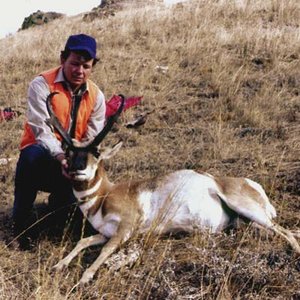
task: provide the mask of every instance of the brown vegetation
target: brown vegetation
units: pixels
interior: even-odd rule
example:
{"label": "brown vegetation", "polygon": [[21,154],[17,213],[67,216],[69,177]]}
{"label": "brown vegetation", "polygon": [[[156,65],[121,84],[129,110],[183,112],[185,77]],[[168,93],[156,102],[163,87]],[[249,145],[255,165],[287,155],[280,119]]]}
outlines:
{"label": "brown vegetation", "polygon": [[[0,107],[10,107],[22,112],[22,116],[1,124],[0,158],[16,158],[26,110],[26,93],[29,82],[37,73],[59,64],[59,54],[68,35],[81,32],[94,35],[101,45],[99,49],[100,62],[94,70],[93,78],[108,98],[115,93],[144,96],[141,105],[126,112],[106,143],[113,143],[121,137],[125,144],[115,159],[107,164],[110,176],[116,181],[132,178],[142,178],[184,168],[207,171],[215,175],[245,176],[262,183],[278,213],[278,222],[289,229],[300,228],[300,164],[299,159],[300,143],[299,126],[300,108],[300,4],[295,0],[284,1],[274,0],[197,1],[184,2],[168,10],[159,4],[155,6],[141,5],[142,1],[137,1],[111,16],[86,22],[82,20],[82,15],[56,20],[41,27],[30,28],[0,41],[1,71]],[[66,234],[62,241],[41,234],[36,249],[24,253],[9,247],[11,238],[10,219],[13,197],[15,159],[0,168],[1,209],[0,222],[0,299],[148,299],[300,299],[300,262],[282,239],[259,232],[243,223],[239,229],[226,233],[211,235],[206,232],[161,238],[149,236],[132,239],[98,273],[95,280],[84,289],[73,289],[82,272],[99,253],[99,248],[89,249],[69,266],[69,270],[60,274],[51,272],[51,267],[72,247],[76,237]],[[127,129],[124,125],[138,114],[152,111],[145,124],[137,129]],[[139,259],[125,266],[121,263],[136,253],[140,253]],[[48,195],[40,193],[39,202],[45,201]]]}

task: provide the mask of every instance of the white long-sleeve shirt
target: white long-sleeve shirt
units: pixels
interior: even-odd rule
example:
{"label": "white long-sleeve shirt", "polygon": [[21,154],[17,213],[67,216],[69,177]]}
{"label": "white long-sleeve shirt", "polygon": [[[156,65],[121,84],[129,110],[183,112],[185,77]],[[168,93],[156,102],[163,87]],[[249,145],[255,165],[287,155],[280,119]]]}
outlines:
{"label": "white long-sleeve shirt", "polygon": [[[46,125],[45,120],[49,118],[49,115],[46,106],[46,99],[50,92],[49,86],[43,76],[36,76],[30,84],[28,90],[28,99],[27,120],[35,136],[37,143],[41,144],[49,150],[52,156],[54,157],[63,152],[61,143],[53,133],[48,125]],[[87,130],[83,140],[91,140],[103,129],[105,121],[105,114],[106,108],[105,99],[103,94],[98,88],[98,92],[94,108],[93,107],[92,113],[88,122]],[[66,86],[68,86],[67,82],[64,78],[62,69],[60,69],[54,82],[65,82]],[[74,100],[72,90],[68,88],[71,94]],[[89,88],[88,82],[87,85],[86,93]],[[72,122],[71,120],[70,125],[71,127]]]}

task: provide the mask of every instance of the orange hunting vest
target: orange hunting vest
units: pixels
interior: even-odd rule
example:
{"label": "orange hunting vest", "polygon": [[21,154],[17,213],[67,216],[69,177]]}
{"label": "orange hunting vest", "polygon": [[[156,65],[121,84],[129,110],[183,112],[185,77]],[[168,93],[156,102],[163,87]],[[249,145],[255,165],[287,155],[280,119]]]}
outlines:
{"label": "orange hunting vest", "polygon": [[[59,66],[58,68],[52,69],[41,74],[45,79],[49,86],[50,92],[58,91],[56,92],[60,92],[52,98],[52,105],[54,113],[55,113],[64,129],[67,130],[69,127],[72,105],[72,101],[70,93],[65,90],[61,82],[54,83],[60,68]],[[84,135],[86,131],[88,122],[89,119],[95,104],[98,91],[96,85],[89,79],[87,83],[88,88],[88,92],[85,92],[80,103],[78,112],[76,125],[75,138],[80,141]],[[27,121],[25,125],[20,147],[22,149],[28,146],[37,143],[33,132]],[[60,134],[55,133],[57,139],[61,140]]]}

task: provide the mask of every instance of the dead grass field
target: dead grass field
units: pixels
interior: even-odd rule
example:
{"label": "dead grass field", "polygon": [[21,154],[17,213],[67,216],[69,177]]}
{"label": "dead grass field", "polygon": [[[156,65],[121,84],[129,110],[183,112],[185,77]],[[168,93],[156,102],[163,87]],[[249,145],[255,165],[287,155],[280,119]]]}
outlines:
{"label": "dead grass field", "polygon": [[[93,78],[108,98],[115,93],[144,96],[141,105],[127,111],[104,143],[112,144],[121,137],[124,142],[123,150],[106,166],[113,181],[147,177],[183,168],[207,171],[215,175],[245,176],[263,184],[278,213],[278,223],[290,229],[300,229],[300,30],[300,3],[296,0],[234,0],[197,0],[167,9],[160,5],[148,5],[142,1],[134,1],[108,17],[97,18],[92,21],[82,21],[82,15],[61,19],[40,27],[26,30],[0,40],[1,72],[0,108],[9,106],[21,112],[20,116],[12,121],[0,123],[0,158],[17,158],[19,142],[25,118],[27,85],[36,74],[59,64],[59,55],[69,34],[82,32],[93,35],[101,45],[99,49],[100,62],[94,70]],[[11,236],[10,219],[13,198],[15,159],[10,164],[0,167],[1,208],[0,213],[0,299],[269,299],[300,299],[300,261],[282,239],[259,232],[245,224],[230,232],[211,235],[206,232],[158,238],[151,235],[130,240],[112,260],[100,269],[94,281],[84,289],[73,289],[83,271],[97,256],[101,247],[90,248],[72,262],[68,270],[60,274],[51,272],[51,267],[73,246],[78,237],[65,234],[62,240],[54,239],[42,234],[38,239],[37,247],[31,251],[19,251],[10,247]],[[145,111],[151,112],[144,126],[135,130],[125,128],[124,124]],[[119,269],[113,267],[135,254],[131,249],[139,249],[140,255],[138,260]],[[45,201],[47,194],[40,194],[39,201]]]}

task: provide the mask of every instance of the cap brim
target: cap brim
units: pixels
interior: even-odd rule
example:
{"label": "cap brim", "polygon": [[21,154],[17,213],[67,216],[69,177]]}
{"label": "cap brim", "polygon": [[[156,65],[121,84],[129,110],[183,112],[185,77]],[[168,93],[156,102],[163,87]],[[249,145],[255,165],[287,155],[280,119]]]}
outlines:
{"label": "cap brim", "polygon": [[74,47],[69,47],[67,48],[71,51],[84,51],[88,53],[91,58],[96,59],[96,53],[92,52],[89,48],[82,46],[72,46]]}

